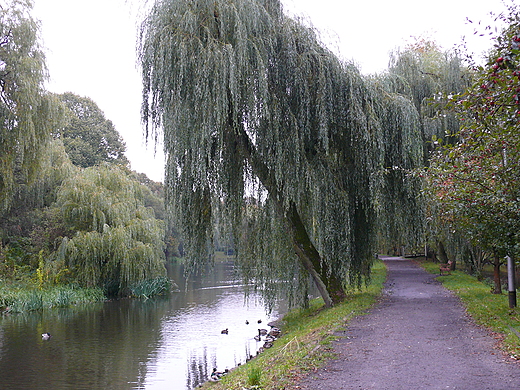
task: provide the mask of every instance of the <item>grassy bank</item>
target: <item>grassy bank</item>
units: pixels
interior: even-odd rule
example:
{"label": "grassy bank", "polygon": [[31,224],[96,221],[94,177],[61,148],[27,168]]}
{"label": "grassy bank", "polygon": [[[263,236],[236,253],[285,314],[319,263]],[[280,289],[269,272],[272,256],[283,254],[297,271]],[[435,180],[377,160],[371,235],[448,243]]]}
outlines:
{"label": "grassy bank", "polygon": [[[497,295],[491,293],[491,286],[484,282],[479,281],[474,277],[462,271],[453,271],[451,275],[441,276],[437,279],[448,289],[454,292],[462,301],[468,312],[475,320],[479,324],[489,329],[497,334],[497,339],[501,340],[501,347],[513,357],[520,359],[520,310],[517,308],[509,310],[508,297],[505,293]],[[423,259],[417,259],[416,262],[429,272],[439,274],[439,264],[427,261]]]}
{"label": "grassy bank", "polygon": [[352,291],[346,302],[331,309],[324,309],[322,300],[313,301],[309,310],[295,310],[284,317],[282,326],[283,336],[277,340],[272,348],[268,349],[247,363],[235,369],[220,381],[206,383],[202,388],[211,390],[276,389],[283,389],[304,372],[320,366],[326,359],[332,357],[330,344],[334,337],[334,332],[341,329],[350,319],[361,314],[374,303],[380,295],[383,284],[386,278],[386,270],[383,262],[377,262],[374,267],[372,277],[372,283],[361,291]]}
{"label": "grassy bank", "polygon": [[24,312],[56,307],[67,307],[76,304],[104,301],[105,297],[102,290],[98,288],[78,288],[71,285],[65,286],[52,286],[41,289],[29,283],[18,282],[16,283],[6,283],[0,286],[0,312],[8,312],[13,313]]}

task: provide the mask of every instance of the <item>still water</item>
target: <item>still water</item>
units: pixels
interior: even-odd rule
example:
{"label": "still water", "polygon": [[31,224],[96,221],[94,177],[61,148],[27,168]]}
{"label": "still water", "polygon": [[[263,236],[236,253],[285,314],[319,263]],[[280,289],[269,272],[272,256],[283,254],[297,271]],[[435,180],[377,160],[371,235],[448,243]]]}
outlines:
{"label": "still water", "polygon": [[[244,301],[243,287],[233,278],[232,263],[218,263],[211,274],[184,284],[181,265],[170,266],[169,273],[182,290],[169,296],[146,300],[121,300],[64,309],[53,309],[40,312],[0,316],[0,389],[20,390],[33,389],[112,389],[181,390],[192,389],[208,379],[214,367],[221,371],[245,362],[250,355],[254,355],[263,342],[256,342],[253,337],[258,333],[258,328],[268,328],[266,324],[279,316],[277,311],[268,315],[258,297]],[[41,340],[43,332],[50,332],[52,336],[49,340]],[[220,334],[224,328],[230,329],[228,334]]]}

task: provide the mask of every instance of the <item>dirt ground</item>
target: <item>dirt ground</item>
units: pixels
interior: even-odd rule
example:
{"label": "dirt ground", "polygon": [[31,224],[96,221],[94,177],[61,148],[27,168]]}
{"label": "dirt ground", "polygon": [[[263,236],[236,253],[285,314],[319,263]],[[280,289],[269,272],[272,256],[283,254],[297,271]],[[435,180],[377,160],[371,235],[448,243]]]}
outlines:
{"label": "dirt ground", "polygon": [[458,299],[435,280],[436,276],[428,273],[408,259],[396,258],[384,258],[389,272],[382,300],[366,315],[354,319],[334,344],[334,350],[339,356],[322,368],[309,374],[292,388],[310,390],[326,389],[330,390],[351,389],[362,390],[371,389],[386,390],[459,389],[470,390],[520,390],[520,363],[511,359],[496,348],[496,339],[489,332],[475,325],[467,315]]}

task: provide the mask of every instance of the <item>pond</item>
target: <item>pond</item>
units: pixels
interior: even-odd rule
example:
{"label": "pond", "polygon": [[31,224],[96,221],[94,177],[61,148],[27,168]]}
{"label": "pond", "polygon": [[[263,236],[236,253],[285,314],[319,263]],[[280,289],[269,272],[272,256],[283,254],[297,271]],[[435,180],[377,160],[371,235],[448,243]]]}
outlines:
{"label": "pond", "polygon": [[[167,296],[147,300],[125,299],[74,307],[0,316],[0,389],[160,389],[181,390],[192,389],[209,378],[214,367],[221,371],[243,363],[264,344],[255,340],[259,328],[270,328],[266,325],[278,317],[280,309],[268,314],[258,296],[244,301],[244,287],[235,281],[232,262],[217,263],[215,269],[207,276],[184,284],[182,276],[182,265],[169,266],[169,274],[179,285],[181,291]],[[43,332],[50,332],[50,340],[42,339]],[[227,328],[228,334],[220,333]]]}

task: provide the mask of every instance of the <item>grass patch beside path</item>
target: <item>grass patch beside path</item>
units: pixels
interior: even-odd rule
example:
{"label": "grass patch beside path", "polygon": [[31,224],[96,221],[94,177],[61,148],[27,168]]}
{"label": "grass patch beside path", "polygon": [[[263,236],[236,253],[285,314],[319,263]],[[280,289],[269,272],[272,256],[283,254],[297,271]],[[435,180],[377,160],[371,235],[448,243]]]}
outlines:
{"label": "grass patch beside path", "polygon": [[[446,288],[454,292],[462,301],[467,311],[474,319],[478,324],[483,326],[498,334],[498,339],[501,340],[501,348],[516,359],[520,359],[520,311],[518,307],[513,309],[509,308],[508,296],[505,294],[491,294],[491,286],[462,271],[452,271],[451,275],[441,276],[437,278]],[[439,264],[428,261],[417,259],[416,262],[429,272],[435,274],[439,274]]]}
{"label": "grass patch beside path", "polygon": [[247,363],[240,366],[224,377],[218,382],[208,382],[203,385],[203,389],[220,390],[238,390],[249,389],[276,390],[285,388],[302,374],[320,366],[328,359],[333,357],[330,343],[335,339],[334,332],[341,329],[349,321],[354,317],[362,314],[375,303],[381,292],[383,284],[386,279],[386,268],[382,261],[377,261],[373,268],[371,285],[359,291],[352,291],[346,302],[326,310],[321,299],[312,302],[310,309],[293,311],[283,318],[282,335],[274,344],[272,348],[268,349]]}

